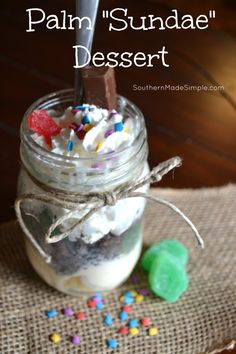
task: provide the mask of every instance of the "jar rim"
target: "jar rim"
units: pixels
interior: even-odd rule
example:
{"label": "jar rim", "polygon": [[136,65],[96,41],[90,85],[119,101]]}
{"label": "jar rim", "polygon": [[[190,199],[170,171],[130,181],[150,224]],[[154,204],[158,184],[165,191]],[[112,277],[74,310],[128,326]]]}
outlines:
{"label": "jar rim", "polygon": [[23,119],[21,125],[21,140],[32,149],[36,152],[41,155],[61,162],[76,162],[80,161],[89,162],[102,162],[108,158],[118,157],[127,152],[130,152],[134,147],[137,143],[137,148],[139,150],[139,145],[143,145],[140,141],[143,133],[145,130],[145,126],[144,117],[140,109],[133,102],[121,95],[117,95],[119,101],[123,101],[133,109],[139,119],[140,123],[140,128],[139,132],[130,146],[125,147],[117,151],[110,153],[105,153],[96,157],[80,157],[66,156],[49,151],[45,147],[41,146],[33,139],[29,129],[27,126],[27,119],[30,113],[37,109],[43,108],[46,102],[52,102],[59,103],[56,99],[61,97],[63,101],[63,96],[68,95],[67,99],[71,101],[70,95],[74,95],[74,90],[75,89],[71,88],[55,91],[43,96],[32,103],[29,107],[24,114]]}

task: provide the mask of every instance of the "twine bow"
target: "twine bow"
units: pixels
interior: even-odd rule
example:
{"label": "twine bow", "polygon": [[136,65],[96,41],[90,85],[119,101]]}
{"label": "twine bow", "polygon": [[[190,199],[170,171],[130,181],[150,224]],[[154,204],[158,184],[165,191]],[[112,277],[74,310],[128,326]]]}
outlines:
{"label": "twine bow", "polygon": [[[134,182],[123,185],[116,188],[111,191],[98,193],[80,194],[82,193],[65,192],[57,190],[53,190],[49,188],[37,181],[35,181],[39,186],[48,192],[47,194],[24,194],[18,197],[15,202],[15,209],[18,220],[24,232],[39,252],[45,258],[47,262],[51,262],[51,257],[45,253],[36,241],[24,222],[21,211],[21,203],[27,200],[36,201],[36,200],[68,209],[69,211],[55,221],[49,228],[45,235],[45,239],[46,243],[56,243],[66,238],[78,226],[85,222],[101,208],[105,206],[113,206],[120,200],[128,198],[142,197],[167,206],[182,217],[191,228],[200,246],[204,249],[204,243],[197,229],[191,221],[183,212],[170,202],[157,197],[153,197],[145,193],[137,191],[142,186],[160,181],[165,174],[177,167],[181,166],[182,160],[177,156],[157,165],[150,173]],[[56,228],[62,226],[64,222],[75,219],[75,223],[64,232],[61,232],[56,235],[52,235]],[[84,209],[89,210],[78,220],[78,212]]]}

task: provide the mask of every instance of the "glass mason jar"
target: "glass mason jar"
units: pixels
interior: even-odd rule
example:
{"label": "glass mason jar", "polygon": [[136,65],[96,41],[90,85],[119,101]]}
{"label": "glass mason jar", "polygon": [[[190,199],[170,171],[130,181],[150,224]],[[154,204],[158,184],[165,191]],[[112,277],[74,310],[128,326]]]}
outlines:
{"label": "glass mason jar", "polygon": [[[118,200],[114,206],[105,206],[101,208],[86,221],[77,227],[64,239],[55,243],[47,243],[44,238],[49,227],[60,217],[68,213],[68,206],[63,206],[63,197],[61,206],[32,198],[21,203],[21,209],[23,221],[31,236],[25,235],[25,239],[27,254],[34,269],[49,285],[63,292],[76,296],[78,295],[110,290],[118,286],[128,278],[136,264],[141,253],[142,241],[142,230],[141,223],[145,205],[145,198],[129,198]],[[88,194],[108,191],[136,180],[143,175],[149,172],[147,161],[147,142],[145,125],[142,113],[135,105],[119,95],[117,111],[123,114],[124,118],[131,117],[138,134],[131,146],[120,151],[89,158],[76,158],[55,154],[45,149],[33,140],[32,133],[27,126],[27,118],[32,111],[39,109],[53,110],[53,116],[60,116],[68,106],[73,105],[74,92],[71,88],[50,94],[33,103],[25,113],[21,127],[21,145],[20,150],[22,165],[18,182],[18,197],[26,194],[54,196],[54,192]],[[85,205],[82,210],[57,227],[61,233],[72,226],[88,209]],[[148,185],[138,189],[146,193]]]}

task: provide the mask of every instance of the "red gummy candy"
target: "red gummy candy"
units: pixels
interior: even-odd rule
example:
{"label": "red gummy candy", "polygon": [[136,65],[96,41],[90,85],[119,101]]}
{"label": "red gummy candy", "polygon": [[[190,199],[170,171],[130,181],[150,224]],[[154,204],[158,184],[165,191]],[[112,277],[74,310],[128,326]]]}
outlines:
{"label": "red gummy candy", "polygon": [[29,115],[28,118],[28,128],[32,130],[39,135],[45,136],[44,137],[47,144],[51,145],[51,137],[59,134],[61,129],[54,121],[49,115],[46,110],[40,109],[42,110],[36,110]]}
{"label": "red gummy candy", "polygon": [[149,326],[150,322],[150,319],[148,318],[143,318],[142,320],[141,318],[141,323],[143,327],[148,326]]}
{"label": "red gummy candy", "polygon": [[132,311],[132,307],[131,307],[127,305],[126,305],[124,306],[123,306],[122,310],[127,313],[131,313]]}

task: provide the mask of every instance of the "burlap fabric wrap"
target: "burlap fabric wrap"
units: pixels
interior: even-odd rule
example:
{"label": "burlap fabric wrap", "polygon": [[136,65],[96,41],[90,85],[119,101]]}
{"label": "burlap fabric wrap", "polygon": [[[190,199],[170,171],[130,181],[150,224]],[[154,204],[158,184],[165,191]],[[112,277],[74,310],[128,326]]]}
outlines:
{"label": "burlap fabric wrap", "polygon": [[[138,289],[146,287],[146,277],[139,269],[135,270],[141,275],[141,283],[133,285],[128,281],[123,288],[105,296],[105,309],[101,312],[86,307],[86,298],[78,299],[59,293],[48,286],[35,274],[26,258],[21,231],[15,222],[1,226],[0,247],[1,301],[0,324],[1,328],[0,353],[29,354],[57,353],[66,354],[72,353],[99,354],[112,352],[106,345],[106,338],[117,338],[120,346],[113,352],[127,354],[191,354],[216,353],[225,347],[232,348],[236,337],[236,257],[235,253],[236,223],[236,186],[230,185],[221,188],[194,190],[179,190],[153,189],[152,193],[173,202],[185,212],[197,226],[205,241],[205,250],[203,251],[198,247],[190,229],[181,218],[163,206],[152,203],[148,204],[145,220],[145,245],[150,244],[164,238],[176,238],[186,244],[190,251],[190,260],[188,268],[190,279],[190,286],[186,294],[176,303],[170,305],[151,295],[143,303],[133,305],[133,318],[150,317],[153,324],[159,328],[159,334],[155,337],[149,337],[143,328],[136,337],[124,336],[115,333],[122,323],[117,317],[120,306],[118,298],[123,289]],[[75,311],[83,310],[88,315],[84,321],[79,321],[72,317],[66,317],[59,313],[61,308],[69,306]],[[103,322],[103,315],[108,312],[115,317],[112,327],[104,327]],[[63,336],[60,344],[51,343],[48,337],[55,330]],[[58,309],[59,315],[55,318],[47,319],[43,311],[52,308]],[[81,344],[77,347],[70,342],[70,336],[75,334],[81,335]]]}

